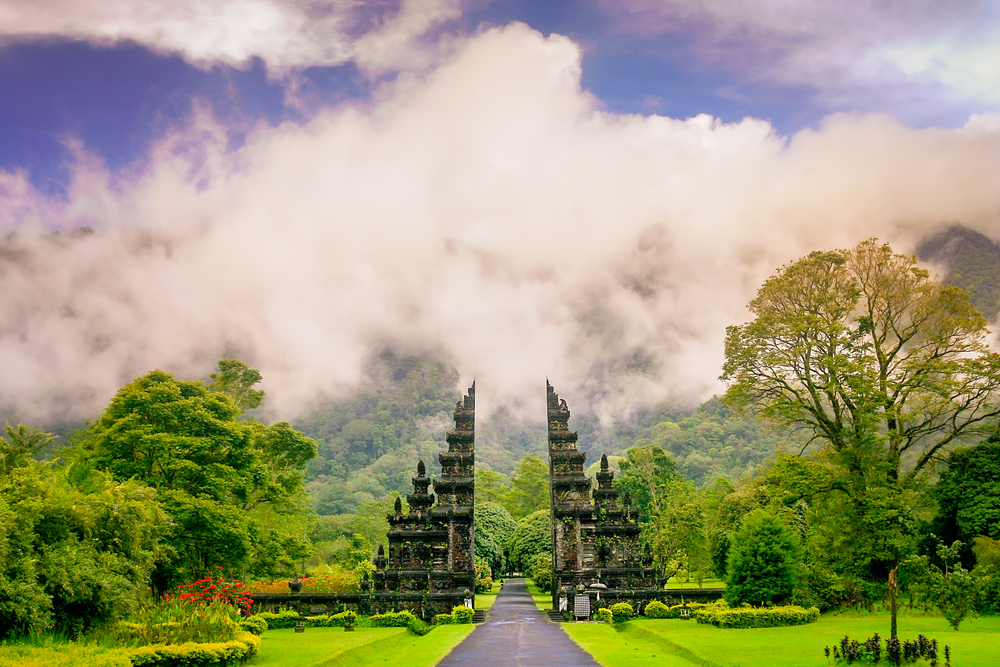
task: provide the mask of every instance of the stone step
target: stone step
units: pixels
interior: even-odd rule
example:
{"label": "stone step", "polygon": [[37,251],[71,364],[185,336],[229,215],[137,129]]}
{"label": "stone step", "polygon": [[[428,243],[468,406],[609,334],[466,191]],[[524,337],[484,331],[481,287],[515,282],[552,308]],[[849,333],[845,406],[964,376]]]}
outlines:
{"label": "stone step", "polygon": [[563,614],[557,610],[553,609],[544,610],[548,616],[549,620],[555,622],[560,623],[565,621]]}
{"label": "stone step", "polygon": [[481,609],[475,611],[473,618],[473,623],[477,624],[486,622],[486,611]]}

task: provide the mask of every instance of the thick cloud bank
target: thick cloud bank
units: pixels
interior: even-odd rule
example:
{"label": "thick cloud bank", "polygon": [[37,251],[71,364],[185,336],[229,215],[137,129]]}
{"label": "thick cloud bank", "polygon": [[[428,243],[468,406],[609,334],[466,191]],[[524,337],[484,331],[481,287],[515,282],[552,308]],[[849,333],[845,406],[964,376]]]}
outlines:
{"label": "thick cloud bank", "polygon": [[[109,176],[83,156],[67,202],[46,200],[14,173],[0,179],[0,225],[15,233],[0,248],[0,402],[32,417],[93,414],[123,382],[154,367],[202,378],[221,354],[238,353],[262,370],[273,409],[292,415],[319,392],[334,392],[356,381],[365,355],[378,346],[446,353],[487,402],[513,397],[540,400],[546,374],[566,397],[588,395],[603,412],[667,397],[697,400],[716,390],[725,326],[746,319],[745,304],[776,267],[813,249],[846,246],[875,234],[906,250],[929,229],[958,221],[995,235],[1000,209],[1000,117],[977,117],[960,130],[913,130],[885,116],[830,116],[821,128],[784,139],[759,119],[724,125],[704,115],[687,120],[607,114],[580,86],[580,51],[571,41],[516,25],[483,32],[425,78],[403,78],[370,109],[345,108],[324,113],[305,125],[260,129],[239,152],[225,152],[225,132],[206,118],[161,143],[146,174]],[[42,229],[69,229],[91,225],[95,233],[48,235]]]}

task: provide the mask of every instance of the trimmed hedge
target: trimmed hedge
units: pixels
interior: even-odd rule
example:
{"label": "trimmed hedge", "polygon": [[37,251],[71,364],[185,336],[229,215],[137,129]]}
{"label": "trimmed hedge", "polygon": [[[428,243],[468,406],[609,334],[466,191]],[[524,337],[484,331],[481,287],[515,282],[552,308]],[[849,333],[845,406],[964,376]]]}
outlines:
{"label": "trimmed hedge", "polygon": [[627,621],[632,618],[634,611],[632,607],[629,603],[621,602],[612,605],[610,609],[615,622],[622,622]]}
{"label": "trimmed hedge", "polygon": [[240,628],[247,632],[259,636],[269,629],[267,621],[259,616],[250,616],[239,621]]}
{"label": "trimmed hedge", "polygon": [[176,645],[153,645],[130,650],[126,653],[134,667],[203,667],[215,665],[225,666],[240,662],[245,662],[257,654],[261,641],[259,637],[247,632],[241,632],[233,641],[222,643],[187,643]]}
{"label": "trimmed hedge", "polygon": [[390,612],[371,616],[370,620],[373,627],[408,627],[410,623],[417,619],[410,611],[402,611],[400,612]]}
{"label": "trimmed hedge", "polygon": [[643,613],[647,618],[658,619],[669,618],[670,608],[662,602],[658,600],[653,600],[645,606]]}
{"label": "trimmed hedge", "polygon": [[262,619],[267,623],[269,629],[282,629],[293,628],[300,619],[298,612],[290,610],[284,610],[276,613],[270,612],[261,612],[253,616]]}
{"label": "trimmed hedge", "polygon": [[[680,610],[686,606],[683,604],[670,606],[655,600],[647,604],[643,612],[647,618],[656,619],[681,619]],[[729,609],[724,601],[710,603],[687,603],[686,607],[690,610],[692,619],[697,611],[709,609]]]}
{"label": "trimmed hedge", "polygon": [[463,606],[455,606],[452,611],[453,622],[456,624],[468,624],[472,623],[475,612],[473,609]]}
{"label": "trimmed hedge", "polygon": [[611,609],[605,608],[601,608],[597,610],[597,617],[598,621],[609,623],[613,623],[613,614]]}
{"label": "trimmed hedge", "polygon": [[808,610],[798,606],[771,607],[763,608],[742,607],[733,609],[719,606],[713,609],[707,608],[692,612],[692,616],[698,623],[709,624],[722,628],[761,628],[800,625],[811,623],[818,620],[820,613],[817,607],[813,607]]}
{"label": "trimmed hedge", "polygon": [[447,614],[443,613],[441,614],[437,614],[434,619],[436,624],[441,625],[448,624],[452,624],[454,621],[452,614]]}

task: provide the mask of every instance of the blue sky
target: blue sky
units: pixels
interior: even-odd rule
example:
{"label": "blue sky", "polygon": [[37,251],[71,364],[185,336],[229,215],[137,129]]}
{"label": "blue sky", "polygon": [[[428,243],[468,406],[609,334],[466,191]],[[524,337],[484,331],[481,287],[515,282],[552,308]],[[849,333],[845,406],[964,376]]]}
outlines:
{"label": "blue sky", "polygon": [[[73,149],[82,147],[115,170],[142,164],[153,140],[189,121],[195,107],[209,110],[228,130],[235,145],[257,123],[303,122],[323,108],[367,102],[374,89],[409,69],[424,73],[442,59],[440,40],[467,37],[488,26],[520,21],[539,31],[567,35],[584,49],[582,84],[608,111],[687,118],[704,112],[731,123],[748,116],[769,120],[781,134],[792,134],[834,112],[887,113],[914,127],[960,127],[973,114],[996,111],[998,74],[997,3],[987,3],[867,2],[760,2],[749,14],[733,2],[706,0],[565,1],[561,0],[410,0],[411,13],[433,15],[410,32],[410,48],[393,62],[359,67],[351,47],[403,17],[406,2],[384,1],[361,3],[312,3],[337,18],[335,26],[281,28],[270,43],[232,17],[249,14],[248,6],[268,6],[294,16],[300,5],[282,0],[152,3],[145,13],[135,11],[136,3],[96,2],[54,4],[55,16],[29,10],[0,22],[5,37],[0,48],[0,170],[26,170],[31,182],[43,192],[55,193],[65,186]],[[281,40],[308,44],[294,54]],[[160,26],[171,22],[180,25],[164,38]],[[206,9],[201,19],[191,19],[191,7]],[[309,43],[337,44],[339,48],[307,48]],[[26,3],[8,0],[0,4],[23,8]]]}
{"label": "blue sky", "polygon": [[[0,408],[43,421],[70,414],[91,419],[123,383],[156,367],[189,378],[206,377],[220,357],[235,354],[262,371],[274,413],[292,417],[319,394],[335,394],[356,385],[373,350],[439,354],[482,388],[482,405],[524,405],[546,376],[575,404],[609,415],[663,399],[694,404],[718,392],[725,327],[747,320],[747,303],[775,268],[817,249],[846,248],[875,236],[908,253],[923,238],[957,222],[1000,240],[1000,2],[911,0],[367,0],[0,0],[0,369]],[[86,226],[93,234],[59,234]]]}

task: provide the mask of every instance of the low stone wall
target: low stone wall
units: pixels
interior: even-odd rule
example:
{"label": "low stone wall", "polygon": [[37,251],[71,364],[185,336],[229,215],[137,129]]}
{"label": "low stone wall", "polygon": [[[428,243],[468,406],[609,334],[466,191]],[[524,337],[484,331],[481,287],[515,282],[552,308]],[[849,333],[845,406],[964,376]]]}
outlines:
{"label": "low stone wall", "polygon": [[464,597],[449,593],[445,594],[414,592],[406,593],[394,592],[308,593],[282,594],[262,593],[253,595],[253,613],[264,611],[276,611],[280,609],[293,609],[303,616],[333,613],[349,610],[365,616],[393,611],[409,611],[428,622],[438,613],[449,613],[454,606],[461,606],[464,602]]}

